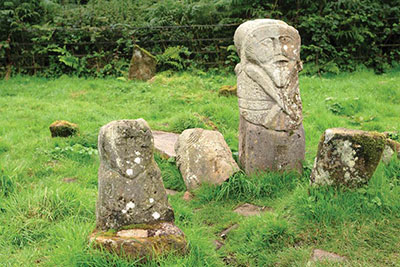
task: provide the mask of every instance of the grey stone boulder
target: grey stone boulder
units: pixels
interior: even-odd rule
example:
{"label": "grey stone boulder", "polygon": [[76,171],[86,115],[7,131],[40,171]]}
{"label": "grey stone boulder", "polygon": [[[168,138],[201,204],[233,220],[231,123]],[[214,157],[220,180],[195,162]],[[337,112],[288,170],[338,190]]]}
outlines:
{"label": "grey stone boulder", "polygon": [[225,141],[221,133],[217,131],[213,131],[197,128],[186,130],[180,135],[177,142],[176,141],[175,150],[177,155],[176,159],[176,163],[181,173],[188,190],[194,189],[203,183],[214,184],[220,184],[227,180],[230,176],[239,170],[239,167],[232,157],[232,153]]}
{"label": "grey stone boulder", "polygon": [[152,133],[147,123],[142,119],[136,120],[123,120],[111,122],[100,129],[98,144],[100,163],[98,174],[99,181],[98,186],[99,191],[96,214],[97,218],[97,228],[102,230],[117,229],[130,224],[143,224],[154,223],[162,221],[173,222],[174,218],[173,211],[169,204],[159,168],[154,160],[153,154],[154,146]]}
{"label": "grey stone boulder", "polygon": [[131,80],[134,79],[146,81],[150,79],[155,75],[157,62],[154,56],[152,55],[146,50],[142,48],[135,44],[133,51],[133,55],[131,59],[129,70],[129,74],[128,78]]}
{"label": "grey stone boulder", "polygon": [[325,131],[319,143],[317,155],[311,175],[310,180],[312,185],[327,185],[342,186],[351,188],[358,187],[367,184],[374,172],[381,159],[386,143],[386,137],[382,134],[375,132],[369,132],[358,130],[354,130],[342,128],[332,128]]}

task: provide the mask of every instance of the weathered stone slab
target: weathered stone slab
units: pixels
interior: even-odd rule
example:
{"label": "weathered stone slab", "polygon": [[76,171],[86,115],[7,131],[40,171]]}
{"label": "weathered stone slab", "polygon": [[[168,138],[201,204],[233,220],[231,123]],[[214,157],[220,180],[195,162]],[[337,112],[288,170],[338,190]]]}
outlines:
{"label": "weathered stone slab", "polygon": [[220,184],[229,178],[233,174],[239,170],[237,163],[233,159],[232,154],[221,133],[214,131],[213,131],[198,128],[186,130],[180,135],[176,144],[175,149],[177,155],[176,159],[176,163],[181,173],[186,185],[187,189],[191,190],[203,183],[216,184]]}
{"label": "weathered stone slab", "polygon": [[98,146],[100,158],[99,179],[99,193],[97,205],[97,228],[103,230],[112,229],[118,229],[123,226],[132,224],[155,223],[161,221],[173,222],[174,217],[173,212],[168,202],[166,192],[161,177],[161,173],[157,165],[154,160],[153,153],[154,145],[151,131],[147,123],[142,119],[136,120],[126,120],[114,121],[102,127],[99,134]]}
{"label": "weathered stone slab", "polygon": [[219,250],[220,248],[224,246],[224,243],[218,240],[214,240],[215,250]]}
{"label": "weathered stone slab", "polygon": [[237,91],[240,115],[239,142],[239,159],[248,175],[258,170],[262,171],[269,170],[302,170],[301,163],[304,159],[305,149],[304,131],[302,125],[302,105],[300,95],[298,79],[298,73],[302,68],[300,57],[300,37],[297,30],[282,21],[269,19],[258,19],[242,23],[236,31],[234,37],[234,42],[240,58],[240,62],[235,69],[237,76]]}
{"label": "weathered stone slab", "polygon": [[192,194],[188,191],[186,191],[183,196],[182,199],[186,201],[191,201],[193,198],[194,197],[193,194]]}
{"label": "weathered stone slab", "polygon": [[54,122],[49,126],[49,127],[51,134],[52,137],[67,137],[75,135],[79,132],[79,128],[78,125],[64,120],[58,120]]}
{"label": "weathered stone slab", "polygon": [[225,229],[220,233],[220,236],[222,239],[226,239],[227,235],[233,230],[237,229],[240,226],[237,224],[235,224]]}
{"label": "weathered stone slab", "polygon": [[154,145],[156,150],[165,158],[176,157],[175,148],[175,143],[177,142],[179,135],[174,133],[161,131],[152,131],[152,132],[154,139]]}
{"label": "weathered stone slab", "polygon": [[168,189],[166,189],[167,196],[168,195],[175,195],[179,192],[174,190]]}
{"label": "weathered stone slab", "polygon": [[249,216],[253,216],[262,214],[264,212],[269,209],[270,210],[272,209],[270,208],[264,207],[260,207],[252,204],[246,203],[245,203],[234,209],[235,214],[236,213],[247,217]]}
{"label": "weathered stone slab", "polygon": [[346,260],[347,258],[334,253],[329,252],[319,249],[314,249],[310,260],[312,262],[322,261],[326,261],[341,262]]}
{"label": "weathered stone slab", "polygon": [[151,258],[173,252],[180,254],[185,254],[187,251],[187,243],[184,235],[182,231],[172,223],[168,222],[163,222],[161,223],[146,225],[132,225],[131,228],[121,230],[114,232],[104,232],[96,230],[89,237],[91,243],[96,247],[105,249],[112,253],[129,258],[144,258],[144,261],[147,257]]}
{"label": "weathered stone slab", "polygon": [[77,178],[75,177],[66,177],[61,180],[65,183],[73,183],[77,181]]}
{"label": "weathered stone slab", "polygon": [[142,80],[146,81],[150,79],[155,75],[156,69],[156,62],[157,64],[155,57],[149,53],[149,52],[142,48],[137,45],[135,45],[133,51],[133,55],[131,59],[129,70],[129,74],[128,78],[131,80],[132,79]]}
{"label": "weathered stone slab", "polygon": [[381,159],[382,154],[386,144],[386,137],[382,134],[375,132],[370,132],[340,128],[334,128],[326,130],[321,138],[318,148],[318,152],[310,178],[312,185],[330,185],[350,187],[358,187],[368,183]]}

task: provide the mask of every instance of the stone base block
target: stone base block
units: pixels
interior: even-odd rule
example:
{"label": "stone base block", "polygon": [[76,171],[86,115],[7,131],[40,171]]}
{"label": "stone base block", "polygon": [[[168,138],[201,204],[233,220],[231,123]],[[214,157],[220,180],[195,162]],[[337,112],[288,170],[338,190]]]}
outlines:
{"label": "stone base block", "polygon": [[127,226],[120,230],[116,231],[110,230],[106,232],[104,231],[94,230],[89,239],[91,244],[100,249],[105,249],[120,256],[131,258],[142,258],[144,260],[172,252],[183,255],[187,253],[187,243],[183,232],[176,226],[173,223],[167,222],[147,225],[144,224]]}
{"label": "stone base block", "polygon": [[293,170],[302,173],[302,162],[305,157],[305,135],[303,125],[301,124],[298,130],[288,132],[269,130],[261,126],[250,123],[241,117],[240,119],[239,134],[239,161],[246,174],[251,174],[257,171],[289,171]]}

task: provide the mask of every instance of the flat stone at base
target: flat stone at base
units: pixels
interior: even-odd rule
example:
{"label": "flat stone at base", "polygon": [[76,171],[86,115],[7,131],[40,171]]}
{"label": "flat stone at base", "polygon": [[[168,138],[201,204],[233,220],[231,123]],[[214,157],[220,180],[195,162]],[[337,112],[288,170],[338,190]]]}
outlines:
{"label": "flat stone at base", "polygon": [[163,223],[144,225],[133,225],[131,229],[120,230],[116,232],[107,232],[96,230],[89,236],[90,243],[94,245],[94,247],[105,249],[112,253],[129,258],[151,258],[172,252],[183,255],[187,253],[187,243],[183,232],[176,226],[172,223],[168,222],[163,222]]}
{"label": "flat stone at base", "polygon": [[236,213],[248,217],[246,216],[250,216],[259,215],[267,210],[273,210],[270,208],[264,207],[260,207],[252,204],[246,203],[244,203],[236,208],[234,211]]}
{"label": "flat stone at base", "polygon": [[168,195],[175,195],[180,192],[177,192],[179,191],[168,189],[166,189],[167,196]]}
{"label": "flat stone at base", "polygon": [[318,249],[314,249],[312,254],[311,261],[311,262],[322,261],[326,260],[338,262],[345,261],[347,258],[334,253],[333,253]]}
{"label": "flat stone at base", "polygon": [[223,239],[227,239],[226,238],[230,231],[231,233],[231,231],[236,229],[240,226],[237,224],[235,224],[227,228],[220,233],[220,237]]}
{"label": "flat stone at base", "polygon": [[239,161],[246,174],[252,174],[258,171],[289,171],[294,170],[300,173],[302,172],[302,162],[305,157],[305,135],[302,123],[296,131],[287,132],[281,131],[269,130],[261,126],[250,123],[242,117],[240,118],[239,133]]}
{"label": "flat stone at base", "polygon": [[165,158],[176,157],[175,148],[174,149],[176,141],[177,142],[179,135],[174,133],[161,131],[152,131],[152,132],[154,139],[154,147],[161,155],[161,156]]}

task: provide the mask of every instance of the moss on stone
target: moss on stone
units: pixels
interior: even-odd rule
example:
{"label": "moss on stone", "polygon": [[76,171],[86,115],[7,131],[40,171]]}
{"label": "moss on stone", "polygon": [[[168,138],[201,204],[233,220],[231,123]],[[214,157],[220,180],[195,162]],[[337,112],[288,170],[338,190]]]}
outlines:
{"label": "moss on stone", "polygon": [[101,233],[101,235],[108,237],[112,237],[116,235],[117,231],[116,229],[109,229],[108,231],[104,232]]}
{"label": "moss on stone", "polygon": [[357,151],[357,156],[361,152],[365,161],[366,171],[372,175],[376,168],[377,164],[380,160],[384,149],[386,144],[386,139],[384,135],[377,132],[369,132],[368,135],[363,135],[353,136],[352,141],[357,144],[361,146]]}
{"label": "moss on stone", "polygon": [[151,54],[150,52],[136,44],[134,45],[134,49],[138,49],[143,53],[152,58],[155,60],[156,60],[156,57]]}
{"label": "moss on stone", "polygon": [[54,122],[53,122],[49,127],[51,134],[52,137],[67,137],[75,135],[79,133],[79,129],[78,125],[64,120],[58,120]]}
{"label": "moss on stone", "polygon": [[132,224],[124,226],[123,226],[118,230],[125,230],[136,229],[151,230],[159,228],[159,223],[155,224]]}
{"label": "moss on stone", "polygon": [[226,85],[222,86],[219,90],[219,95],[222,96],[236,96],[237,94],[237,85],[229,86],[231,85]]}

